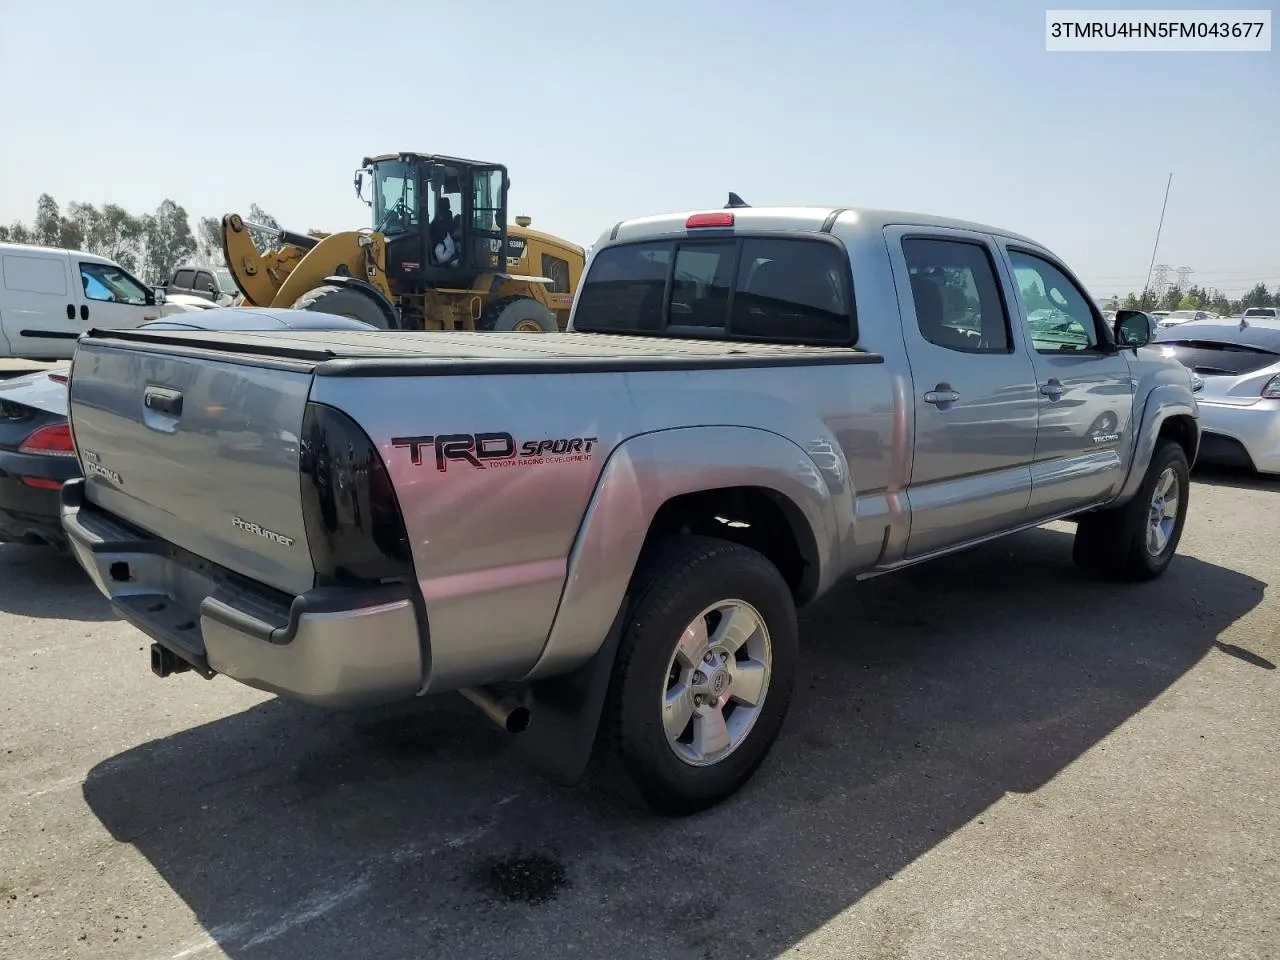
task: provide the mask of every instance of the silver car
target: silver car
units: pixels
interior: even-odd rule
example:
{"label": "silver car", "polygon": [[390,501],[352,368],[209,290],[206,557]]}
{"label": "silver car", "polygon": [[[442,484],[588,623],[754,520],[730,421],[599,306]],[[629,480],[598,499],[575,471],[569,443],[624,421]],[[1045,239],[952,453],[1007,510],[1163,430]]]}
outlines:
{"label": "silver car", "polygon": [[1280,320],[1267,318],[1235,320],[1220,319],[1191,321],[1160,330],[1155,345],[1190,368],[1203,385],[1197,393],[1202,430],[1199,460],[1247,467],[1265,474],[1280,475]]}

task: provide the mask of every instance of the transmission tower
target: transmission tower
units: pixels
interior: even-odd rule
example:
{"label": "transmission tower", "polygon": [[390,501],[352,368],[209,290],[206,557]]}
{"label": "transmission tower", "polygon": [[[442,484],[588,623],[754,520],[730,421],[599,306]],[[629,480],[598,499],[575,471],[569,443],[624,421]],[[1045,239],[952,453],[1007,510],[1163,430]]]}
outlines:
{"label": "transmission tower", "polygon": [[1167,264],[1159,264],[1154,267],[1152,276],[1151,287],[1152,293],[1157,297],[1163,294],[1167,288],[1168,284],[1167,276],[1170,269]]}
{"label": "transmission tower", "polygon": [[1176,270],[1177,278],[1177,287],[1185,294],[1189,287],[1189,282],[1191,275],[1195,272],[1192,268],[1185,266],[1181,266]]}

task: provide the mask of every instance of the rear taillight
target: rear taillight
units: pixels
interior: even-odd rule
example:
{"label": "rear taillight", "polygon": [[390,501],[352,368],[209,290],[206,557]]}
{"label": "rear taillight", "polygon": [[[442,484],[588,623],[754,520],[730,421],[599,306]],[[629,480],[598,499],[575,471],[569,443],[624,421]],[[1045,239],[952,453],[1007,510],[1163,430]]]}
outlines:
{"label": "rear taillight", "polygon": [[75,457],[76,453],[68,423],[45,425],[28,435],[19,447],[19,452],[57,456]]}
{"label": "rear taillight", "polygon": [[19,478],[23,484],[32,488],[48,490],[60,490],[63,485],[63,481],[37,477],[23,476]]}
{"label": "rear taillight", "polygon": [[1269,380],[1262,388],[1261,395],[1262,399],[1280,399],[1280,374]]}
{"label": "rear taillight", "polygon": [[301,490],[305,527],[318,585],[341,583],[373,584],[390,580],[412,580],[412,556],[398,500],[382,459],[368,435],[345,413],[323,404],[308,403],[304,417],[300,455]]}

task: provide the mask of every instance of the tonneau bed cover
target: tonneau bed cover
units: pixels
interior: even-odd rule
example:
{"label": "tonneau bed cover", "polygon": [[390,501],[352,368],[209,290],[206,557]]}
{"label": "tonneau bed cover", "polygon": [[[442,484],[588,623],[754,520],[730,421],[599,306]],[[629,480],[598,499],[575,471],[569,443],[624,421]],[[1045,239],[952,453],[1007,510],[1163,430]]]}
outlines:
{"label": "tonneau bed cover", "polygon": [[228,354],[264,360],[293,361],[323,376],[415,375],[588,370],[758,366],[839,363],[881,363],[884,358],[855,348],[795,345],[640,335],[565,332],[556,334],[417,331],[293,331],[285,334],[248,332],[92,330],[87,337],[99,341],[117,341],[132,349],[178,354],[189,352],[216,354],[221,361],[232,361]]}

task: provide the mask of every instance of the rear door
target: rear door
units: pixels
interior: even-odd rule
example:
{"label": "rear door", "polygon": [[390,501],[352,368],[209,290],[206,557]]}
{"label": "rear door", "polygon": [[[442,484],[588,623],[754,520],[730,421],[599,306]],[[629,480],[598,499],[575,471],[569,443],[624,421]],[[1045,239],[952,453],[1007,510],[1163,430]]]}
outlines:
{"label": "rear door", "polygon": [[161,313],[159,307],[149,302],[155,298],[148,288],[121,267],[110,263],[73,258],[74,268],[78,273],[77,281],[81,293],[79,311],[79,333],[95,327],[102,329],[129,329],[158,318]]}
{"label": "rear door", "polygon": [[311,365],[263,358],[251,365],[244,356],[223,360],[177,356],[110,344],[82,342],[76,353],[71,381],[71,420],[76,443],[85,470],[87,499],[133,524],[200,557],[287,592],[299,593],[313,586],[313,570],[304,528],[299,479],[300,434],[311,381]]}
{"label": "rear door", "polygon": [[4,286],[0,303],[0,321],[13,356],[35,358],[65,358],[70,356],[80,329],[77,319],[77,300],[69,272],[69,257],[65,252],[34,250],[3,253],[0,257],[0,282]]}
{"label": "rear door", "polygon": [[912,522],[904,556],[913,558],[1001,531],[1024,520],[1031,491],[1030,467],[1036,446],[1037,402],[1035,375],[1030,358],[1017,341],[996,269],[997,254],[986,236],[966,231],[935,228],[891,227],[885,231],[902,313],[902,326],[915,398],[915,448],[908,493]]}
{"label": "rear door", "polygon": [[1003,245],[1013,282],[1018,316],[1026,335],[1024,340],[1037,377],[1038,437],[1033,465],[1030,510],[1034,518],[1050,517],[1076,506],[1111,498],[1120,490],[1132,445],[1134,386],[1127,356],[1111,348],[1102,318],[1093,301],[1062,264],[1045,251],[1015,244]]}

